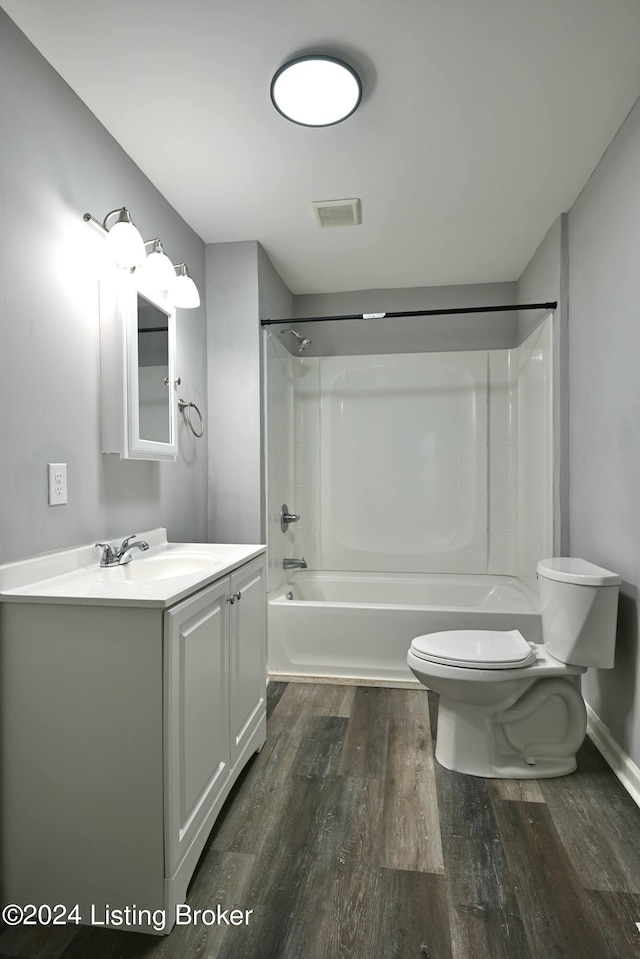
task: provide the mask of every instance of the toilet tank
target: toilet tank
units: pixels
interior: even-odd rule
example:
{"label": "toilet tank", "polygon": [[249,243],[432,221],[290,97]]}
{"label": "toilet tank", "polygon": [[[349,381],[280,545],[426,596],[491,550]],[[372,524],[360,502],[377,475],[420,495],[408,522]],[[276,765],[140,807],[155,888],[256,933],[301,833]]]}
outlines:
{"label": "toilet tank", "polygon": [[546,648],[556,659],[569,664],[601,668],[612,668],[614,660],[618,599],[620,576],[579,558],[555,558],[539,561],[537,569],[539,586],[543,641]]}

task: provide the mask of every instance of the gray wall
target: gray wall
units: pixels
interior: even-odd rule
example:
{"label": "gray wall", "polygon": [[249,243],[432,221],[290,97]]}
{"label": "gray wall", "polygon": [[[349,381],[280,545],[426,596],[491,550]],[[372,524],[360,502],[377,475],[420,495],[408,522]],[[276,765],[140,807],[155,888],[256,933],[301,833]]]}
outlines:
{"label": "gray wall", "polygon": [[[100,425],[98,262],[102,241],[98,229],[81,221],[85,210],[100,218],[115,207],[128,205],[145,239],[160,236],[172,261],[186,260],[200,291],[204,290],[204,244],[174,211],[71,90],[0,9],[0,352],[0,563],[32,554],[155,526],[166,526],[171,540],[202,540],[206,538],[206,443],[194,439],[180,420],[178,463],[124,462],[101,454]],[[178,373],[182,379],[181,395],[206,409],[204,304],[200,310],[178,311]],[[47,462],[67,462],[69,504],[55,507],[47,506]]]}
{"label": "gray wall", "polygon": [[261,384],[258,279],[258,244],[254,241],[214,244],[207,247],[207,294],[209,407],[211,414],[209,449],[209,539],[215,542],[259,543],[263,541],[261,437]]}
{"label": "gray wall", "polygon": [[[304,355],[362,355],[380,353],[490,349],[510,348],[517,343],[517,313],[510,311],[500,313],[394,317],[379,319],[300,324],[298,331],[312,338],[312,346]],[[298,295],[294,297],[294,316],[301,317],[346,315],[378,312],[403,312],[413,310],[429,310],[488,305],[508,305],[516,302],[516,285],[512,283],[483,284],[418,288],[370,290],[343,293]]]}
{"label": "gray wall", "polygon": [[620,603],[615,668],[610,671],[589,671],[583,685],[586,698],[623,750],[640,766],[640,658],[638,654],[638,592],[640,581],[640,341],[640,100],[634,107],[569,213],[569,244],[570,462],[570,552],[620,573],[624,581]]}
{"label": "gray wall", "polygon": [[259,319],[290,312],[292,307],[291,294],[256,241],[211,244],[207,248],[207,293],[209,409],[212,413],[209,449],[209,539],[214,542],[262,543],[266,541],[266,525],[263,375],[262,366],[263,334]]}

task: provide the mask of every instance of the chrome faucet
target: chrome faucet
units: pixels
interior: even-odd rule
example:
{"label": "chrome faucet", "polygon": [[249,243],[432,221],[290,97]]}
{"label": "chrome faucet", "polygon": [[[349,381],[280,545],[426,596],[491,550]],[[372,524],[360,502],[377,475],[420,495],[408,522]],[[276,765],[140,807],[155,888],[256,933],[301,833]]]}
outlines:
{"label": "chrome faucet", "polygon": [[135,538],[137,534],[130,534],[123,542],[118,549],[112,548],[109,544],[101,543],[96,543],[95,546],[103,550],[100,562],[100,567],[106,567],[116,565],[125,565],[131,561],[132,557],[132,550],[135,548],[145,551],[149,549],[149,544],[141,540],[131,544],[131,540]]}
{"label": "chrome faucet", "polygon": [[297,569],[295,568],[305,569],[307,568],[307,564],[303,556],[301,559],[293,558],[283,558],[283,569]]}
{"label": "chrome faucet", "polygon": [[143,551],[149,550],[149,545],[144,541],[138,541],[130,545],[123,553],[122,547],[119,553],[118,565],[124,565],[130,562],[132,558],[132,550],[137,548]]}

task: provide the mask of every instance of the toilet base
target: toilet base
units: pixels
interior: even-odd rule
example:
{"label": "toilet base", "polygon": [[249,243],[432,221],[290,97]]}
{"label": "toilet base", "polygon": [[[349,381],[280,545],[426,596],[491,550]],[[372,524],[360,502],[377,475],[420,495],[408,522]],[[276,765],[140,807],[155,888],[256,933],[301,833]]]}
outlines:
{"label": "toilet base", "polygon": [[[570,774],[577,768],[576,753],[586,734],[586,711],[583,725],[574,715],[571,730],[559,740],[546,743],[534,742],[527,745],[526,719],[519,719],[517,702],[513,708],[498,712],[493,708],[450,701],[441,695],[439,702],[435,759],[444,767],[455,772],[487,778],[524,779],[550,778]],[[545,707],[552,710],[565,708],[556,701]],[[575,705],[571,706],[573,712],[579,711],[578,694]],[[556,726],[556,717],[552,717]]]}

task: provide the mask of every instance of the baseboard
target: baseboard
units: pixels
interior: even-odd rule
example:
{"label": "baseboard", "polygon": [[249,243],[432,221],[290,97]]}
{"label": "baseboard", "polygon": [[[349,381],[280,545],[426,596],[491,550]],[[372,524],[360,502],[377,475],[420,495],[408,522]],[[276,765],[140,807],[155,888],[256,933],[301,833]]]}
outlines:
{"label": "baseboard", "polygon": [[620,747],[613,738],[610,732],[590,706],[587,703],[587,731],[589,736],[635,803],[640,807],[640,769]]}
{"label": "baseboard", "polygon": [[418,680],[399,680],[371,677],[366,678],[345,675],[341,676],[300,674],[288,674],[269,671],[268,676],[268,681],[279,682],[347,685],[376,686],[391,688],[417,689],[424,688]]}

